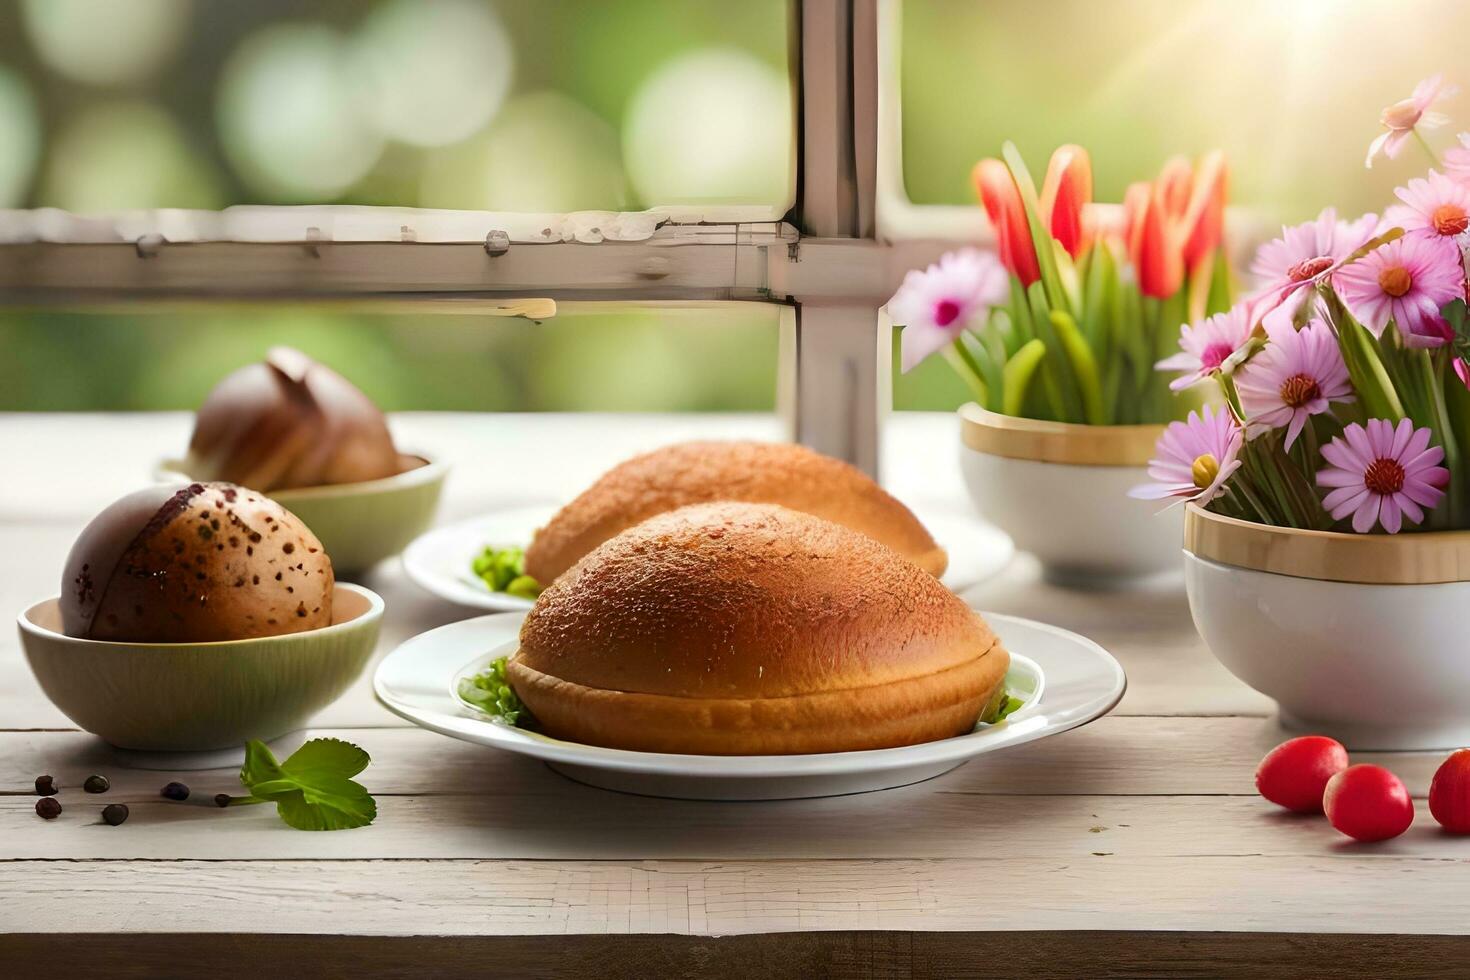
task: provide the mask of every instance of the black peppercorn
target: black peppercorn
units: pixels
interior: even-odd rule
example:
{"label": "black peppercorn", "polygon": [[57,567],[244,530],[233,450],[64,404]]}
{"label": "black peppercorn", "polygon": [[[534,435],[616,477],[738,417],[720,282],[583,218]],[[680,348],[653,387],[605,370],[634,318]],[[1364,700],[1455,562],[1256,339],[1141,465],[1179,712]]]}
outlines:
{"label": "black peppercorn", "polygon": [[104,776],[95,774],[88,777],[83,784],[83,788],[87,793],[98,794],[106,792],[110,787],[110,781]]}
{"label": "black peppercorn", "polygon": [[112,826],[120,825],[128,819],[129,813],[128,807],[123,804],[114,803],[110,804],[103,808],[102,815],[103,820],[108,824]]}
{"label": "black peppercorn", "polygon": [[34,806],[37,814],[44,819],[50,820],[56,818],[62,812],[62,808],[58,800],[50,796],[39,798]]}
{"label": "black peppercorn", "polygon": [[215,795],[214,800],[215,804],[219,807],[224,808],[230,805],[231,798],[228,794],[223,793]]}
{"label": "black peppercorn", "polygon": [[177,801],[187,800],[190,794],[190,790],[188,786],[180,782],[175,781],[169,783],[161,790],[161,794],[164,798]]}
{"label": "black peppercorn", "polygon": [[42,775],[35,778],[35,787],[36,793],[40,796],[51,796],[56,794],[58,790],[55,784],[53,776],[49,775]]}

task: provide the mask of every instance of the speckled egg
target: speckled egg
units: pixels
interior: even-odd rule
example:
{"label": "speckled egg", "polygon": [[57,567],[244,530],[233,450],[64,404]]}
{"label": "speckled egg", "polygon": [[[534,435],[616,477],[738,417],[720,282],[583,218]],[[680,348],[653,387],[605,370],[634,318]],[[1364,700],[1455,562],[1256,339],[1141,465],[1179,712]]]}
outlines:
{"label": "speckled egg", "polygon": [[259,492],[224,483],[152,486],[125,496],[101,512],[82,532],[67,558],[59,604],[66,635],[110,641],[158,643],[223,641],[300,632],[331,625],[334,576],[331,561],[310,529],[277,503]]}

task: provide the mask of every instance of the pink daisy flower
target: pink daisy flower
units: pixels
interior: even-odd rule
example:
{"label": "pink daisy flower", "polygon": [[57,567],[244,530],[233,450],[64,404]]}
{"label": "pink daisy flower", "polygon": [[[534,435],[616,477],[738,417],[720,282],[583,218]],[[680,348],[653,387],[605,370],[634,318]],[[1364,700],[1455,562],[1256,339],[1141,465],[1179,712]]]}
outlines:
{"label": "pink daisy flower", "polygon": [[1238,457],[1243,441],[1243,433],[1233,417],[1224,408],[1216,412],[1207,405],[1202,413],[1190,412],[1186,422],[1170,422],[1156,445],[1156,457],[1149,462],[1148,474],[1155,481],[1130,489],[1129,495],[1137,499],[1160,499],[1175,497],[1191,500],[1203,506],[1224,491],[1226,481],[1241,465]]}
{"label": "pink daisy flower", "polygon": [[1167,371],[1183,371],[1187,373],[1170,383],[1171,390],[1181,390],[1201,381],[1219,369],[1222,363],[1248,340],[1253,324],[1246,304],[1239,304],[1230,310],[1210,317],[1196,325],[1184,324],[1181,328],[1180,344],[1181,352],[1158,362],[1155,369]]}
{"label": "pink daisy flower", "polygon": [[1464,296],[1465,280],[1460,251],[1453,242],[1445,238],[1406,236],[1378,248],[1334,273],[1333,284],[1352,314],[1378,337],[1391,321],[1396,324],[1405,343],[1412,347],[1437,347],[1452,339],[1452,331],[1440,314],[1440,308],[1455,298]]}
{"label": "pink daisy flower", "polygon": [[1314,285],[1331,275],[1346,258],[1373,238],[1379,225],[1378,215],[1369,213],[1351,222],[1339,221],[1334,208],[1323,209],[1316,220],[1283,229],[1282,237],[1266,243],[1258,249],[1250,270],[1260,286],[1250,300],[1255,320],[1265,319],[1268,324],[1291,322]]}
{"label": "pink daisy flower", "polygon": [[1432,129],[1444,125],[1448,120],[1444,114],[1430,110],[1430,106],[1439,98],[1453,95],[1457,90],[1453,87],[1445,87],[1442,74],[1436,74],[1418,83],[1410,97],[1386,107],[1381,114],[1380,122],[1386,130],[1373,140],[1368,150],[1365,165],[1371,169],[1375,157],[1380,151],[1390,159],[1396,158],[1404,143],[1417,128]]}
{"label": "pink daisy flower", "polygon": [[1241,404],[1247,419],[1247,434],[1252,435],[1286,426],[1285,449],[1290,449],[1310,417],[1327,411],[1331,402],[1350,402],[1354,400],[1353,389],[1334,332],[1323,320],[1314,319],[1299,331],[1288,324],[1268,328],[1268,344],[1236,373],[1235,378]]}
{"label": "pink daisy flower", "polygon": [[909,271],[901,285],[887,305],[894,322],[903,326],[901,337],[902,371],[907,372],[927,357],[957,339],[971,320],[1008,296],[1009,283],[1007,271],[993,255],[970,248],[946,254],[935,264],[922,271]]}
{"label": "pink daisy flower", "polygon": [[1404,204],[1389,209],[1385,216],[1386,223],[1401,227],[1407,232],[1429,237],[1457,238],[1470,227],[1470,187],[1432,170],[1426,178],[1417,178],[1410,181],[1406,187],[1396,188],[1395,193]]}
{"label": "pink daisy flower", "polygon": [[1416,525],[1424,520],[1425,509],[1432,510],[1442,500],[1450,472],[1440,464],[1444,450],[1429,445],[1432,431],[1428,428],[1415,429],[1411,420],[1404,418],[1395,426],[1384,419],[1369,419],[1366,428],[1356,423],[1348,425],[1341,436],[1322,447],[1322,455],[1329,465],[1317,472],[1316,484],[1331,489],[1322,503],[1336,521],[1351,514],[1354,531],[1367,534],[1377,522],[1391,535],[1400,531],[1404,516]]}
{"label": "pink daisy flower", "polygon": [[1446,174],[1452,178],[1461,181],[1470,181],[1470,132],[1461,132],[1457,137],[1459,145],[1445,150],[1442,155],[1442,161]]}

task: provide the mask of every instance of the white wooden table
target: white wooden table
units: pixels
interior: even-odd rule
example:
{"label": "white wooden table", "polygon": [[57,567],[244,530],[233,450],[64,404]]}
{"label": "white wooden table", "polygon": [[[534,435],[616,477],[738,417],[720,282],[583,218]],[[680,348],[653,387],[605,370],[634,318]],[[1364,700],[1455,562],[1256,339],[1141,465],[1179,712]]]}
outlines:
{"label": "white wooden table", "polygon": [[[1470,929],[1470,840],[1440,835],[1422,803],[1436,756],[1386,756],[1418,798],[1418,822],[1403,838],[1373,847],[1346,842],[1321,821],[1276,813],[1252,793],[1254,763],[1281,736],[1269,719],[1270,704],[1220,669],[1196,637],[1177,580],[1122,594],[1069,593],[1044,585],[1025,556],[971,595],[982,607],[1052,622],[1093,637],[1123,661],[1131,686],[1117,711],[1086,728],[975,762],[929,783],[870,795],[772,803],[681,802],[625,796],[573,784],[534,762],[409,728],[372,700],[366,678],[318,718],[315,729],[360,743],[375,760],[362,778],[380,802],[373,827],[324,835],[291,831],[266,807],[221,811],[160,801],[157,790],[175,775],[123,769],[46,701],[24,664],[11,628],[0,639],[0,976],[72,975],[145,976],[172,968],[251,976],[300,955],[322,976],[487,970],[524,977],[569,970],[638,977],[767,971],[795,975],[1284,975],[1445,976],[1470,974],[1461,934]],[[147,479],[151,461],[182,446],[189,422],[183,415],[0,415],[0,609],[8,616],[57,589],[62,559],[81,524],[114,497]],[[407,415],[394,420],[402,441],[455,459],[442,519],[571,495],[611,463],[641,449],[688,436],[778,435],[775,419],[752,417]],[[885,481],[901,497],[930,508],[966,506],[954,461],[955,423],[949,415],[904,415],[888,423]],[[471,613],[420,594],[390,562],[366,580],[388,600],[381,654],[409,635]],[[71,788],[96,770],[113,778],[106,798],[68,793],[69,809],[52,823],[34,816],[33,777],[47,771]],[[229,770],[184,775],[203,799],[238,785]],[[102,801],[127,802],[132,817],[118,829],[95,821]]]}

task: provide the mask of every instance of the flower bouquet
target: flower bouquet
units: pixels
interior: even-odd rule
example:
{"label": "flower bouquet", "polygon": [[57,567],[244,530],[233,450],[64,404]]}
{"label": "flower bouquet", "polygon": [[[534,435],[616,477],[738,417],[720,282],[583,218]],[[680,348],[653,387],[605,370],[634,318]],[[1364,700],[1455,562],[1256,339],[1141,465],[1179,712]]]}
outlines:
{"label": "flower bouquet", "polygon": [[1186,581],[1196,622],[1214,653],[1238,676],[1279,701],[1286,724],[1339,733],[1358,747],[1422,749],[1470,742],[1470,667],[1457,642],[1470,587],[1470,485],[1464,465],[1470,446],[1470,404],[1465,264],[1470,215],[1470,133],[1440,163],[1419,133],[1440,119],[1428,107],[1444,90],[1437,77],[1383,113],[1384,131],[1369,152],[1393,158],[1411,137],[1423,144],[1434,169],[1396,189],[1397,201],[1382,214],[1341,221],[1331,208],[1261,247],[1251,268],[1256,287],[1233,308],[1183,326],[1178,353],[1160,362],[1178,389],[1209,386],[1219,402],[1167,427],[1148,470],[1153,481],[1133,490],[1135,496],[1186,501]]}
{"label": "flower bouquet", "polygon": [[979,509],[1040,558],[1049,579],[1094,583],[1171,568],[1177,561],[1178,527],[1129,510],[1120,494],[1139,480],[1162,425],[1187,411],[1155,365],[1172,348],[1180,325],[1230,308],[1233,288],[1222,245],[1227,176],[1223,155],[1212,152],[1195,163],[1177,157],[1152,181],[1132,184],[1121,208],[1093,205],[1091,161],[1084,148],[1068,145],[1054,152],[1039,191],[1015,146],[1006,144],[999,159],[984,159],[974,167],[974,184],[995,233],[995,253],[971,248],[949,253],[926,270],[910,272],[887,308],[900,326],[903,370],[938,352],[973,391],[974,402],[961,408],[965,476]]}

